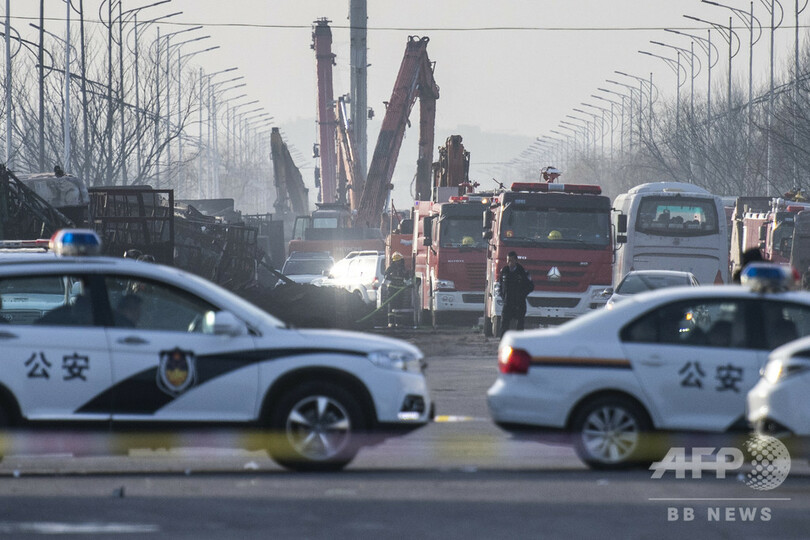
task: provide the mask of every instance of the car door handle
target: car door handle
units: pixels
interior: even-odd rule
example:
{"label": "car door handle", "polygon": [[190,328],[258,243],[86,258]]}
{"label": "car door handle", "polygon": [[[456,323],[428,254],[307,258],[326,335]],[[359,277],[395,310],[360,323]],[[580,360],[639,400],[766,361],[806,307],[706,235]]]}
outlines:
{"label": "car door handle", "polygon": [[640,364],[650,367],[659,367],[661,366],[665,363],[656,356],[652,357],[652,358],[640,361]]}
{"label": "car door handle", "polygon": [[4,331],[0,331],[0,339],[16,339],[20,336],[11,332]]}
{"label": "car door handle", "polygon": [[136,336],[129,336],[117,339],[117,343],[121,344],[132,345],[141,345],[148,344],[148,341],[140,337]]}

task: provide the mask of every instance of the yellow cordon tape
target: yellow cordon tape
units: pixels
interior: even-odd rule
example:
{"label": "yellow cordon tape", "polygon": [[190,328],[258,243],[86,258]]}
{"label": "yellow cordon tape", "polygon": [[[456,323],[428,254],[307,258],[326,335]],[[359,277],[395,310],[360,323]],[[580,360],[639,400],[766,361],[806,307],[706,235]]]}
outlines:
{"label": "yellow cordon tape", "polygon": [[487,421],[488,419],[484,418],[468,416],[454,415],[437,415],[434,420],[434,422],[442,422],[447,423],[462,422]]}

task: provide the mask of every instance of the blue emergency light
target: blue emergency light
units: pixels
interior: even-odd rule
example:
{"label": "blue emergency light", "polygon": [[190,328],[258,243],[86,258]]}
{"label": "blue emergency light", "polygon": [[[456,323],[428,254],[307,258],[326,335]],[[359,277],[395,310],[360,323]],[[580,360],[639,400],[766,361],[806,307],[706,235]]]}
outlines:
{"label": "blue emergency light", "polygon": [[49,247],[56,255],[67,256],[75,256],[98,255],[101,251],[101,240],[95,231],[88,229],[63,229],[56,232],[52,237],[49,243]]}
{"label": "blue emergency light", "polygon": [[792,289],[798,281],[798,276],[795,270],[791,267],[775,263],[759,262],[753,262],[745,266],[742,271],[740,277],[741,284],[749,286],[753,290],[761,292],[764,291],[777,291]]}

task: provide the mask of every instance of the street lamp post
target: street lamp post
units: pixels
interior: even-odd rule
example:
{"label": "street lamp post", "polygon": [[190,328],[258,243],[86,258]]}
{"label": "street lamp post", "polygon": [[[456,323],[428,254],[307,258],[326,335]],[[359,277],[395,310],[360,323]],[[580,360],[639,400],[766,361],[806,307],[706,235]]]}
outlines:
{"label": "street lamp post", "polygon": [[[686,49],[661,42],[652,40],[651,39],[650,43],[678,51],[683,54],[683,56],[689,58],[690,70],[690,115],[693,120],[694,118],[694,83],[695,79],[699,74],[702,69],[702,63],[694,56],[694,41],[690,43],[690,49]],[[696,73],[695,66],[696,61],[698,64],[698,68]]]}
{"label": "street lamp post", "polygon": [[141,128],[141,119],[142,113],[140,105],[139,61],[140,46],[139,45],[139,29],[141,25],[147,26],[162,20],[182,14],[182,11],[173,13],[148,20],[138,22],[137,11],[133,14],[133,29],[129,31],[134,33],[134,48],[129,49],[134,55],[134,64],[135,78],[134,82],[135,90],[136,149],[136,177],[140,178],[142,171],[142,156],[141,141],[142,137]]}
{"label": "street lamp post", "polygon": [[677,61],[670,58],[652,53],[647,51],[639,50],[638,52],[644,55],[650,56],[664,61],[667,66],[675,72],[676,76],[676,130],[680,132],[680,88],[681,84],[680,75],[682,67],[681,64],[681,52],[677,50]]}
{"label": "street lamp post", "polygon": [[[577,135],[580,131],[580,126],[566,121],[560,121],[558,127],[572,132],[573,136],[573,152],[575,157],[579,150],[578,144]],[[570,162],[568,165],[570,166]]]}
{"label": "street lamp post", "polygon": [[[753,1],[750,2],[750,11],[746,12],[740,9],[709,0],[702,0],[704,3],[731,10],[743,23],[749,31],[749,70],[748,85],[748,144],[750,148],[753,120],[753,46],[760,40],[762,33],[762,26],[758,18],[754,17],[753,5]],[[754,22],[757,26],[757,35],[756,40],[754,37]]]}
{"label": "street lamp post", "polygon": [[652,95],[654,86],[652,80],[652,73],[650,73],[649,79],[650,80],[620,71],[614,71],[614,73],[637,80],[639,83],[639,105],[638,112],[639,146],[641,145],[643,130],[643,97],[645,84],[649,85],[648,106],[648,121],[650,138],[652,135],[652,119],[653,113],[652,109],[653,97]]}
{"label": "street lamp post", "polygon": [[[210,74],[204,74],[203,68],[200,68],[200,85],[199,92],[201,105],[200,106],[199,158],[198,198],[203,198],[203,188],[202,184],[203,174],[203,163],[202,150],[204,146],[203,137],[203,127],[204,123],[202,118],[203,104],[203,100],[206,95],[204,88],[207,80],[210,85],[210,80],[218,75],[234,71],[238,67],[230,67]],[[211,146],[210,142],[211,136],[211,114],[210,91],[207,96],[208,128],[207,132],[209,142],[206,146],[207,152],[207,160],[210,168],[211,154]],[[211,187],[207,181],[207,188],[204,193],[209,196],[211,195]]]}
{"label": "street lamp post", "polygon": [[[229,108],[229,110],[231,117],[229,121],[228,134],[229,140],[233,140],[232,154],[233,156],[232,160],[234,163],[238,162],[237,156],[238,154],[237,145],[240,141],[237,135],[237,110],[243,107],[253,105],[260,102],[256,99],[251,101],[237,104]],[[232,131],[233,136],[230,135]]]}
{"label": "street lamp post", "polygon": [[[599,88],[599,90],[622,96],[623,103],[626,96],[629,102],[628,113],[628,146],[630,151],[633,152],[633,134],[634,114],[633,116],[634,93],[638,91],[636,87],[617,81],[606,78],[606,82],[628,89],[630,95],[627,95],[607,89]],[[624,134],[624,125],[622,131]]]}
{"label": "street lamp post", "polygon": [[[186,44],[210,38],[210,34],[191,39],[175,44],[170,44],[168,37],[166,43],[166,109],[165,113],[166,119],[166,147],[167,155],[166,166],[167,182],[170,179],[172,162],[171,157],[171,116],[170,105],[171,101],[170,90],[170,67],[172,52],[172,48],[176,48],[178,52],[178,120],[180,113],[181,67],[180,63],[181,51],[181,47]],[[180,127],[180,122],[178,122],[178,130]],[[178,139],[180,138],[178,133]]]}
{"label": "street lamp post", "polygon": [[[620,103],[610,100],[606,100],[620,105],[621,114],[620,137],[620,151],[623,156],[624,152],[624,142],[625,120],[625,100],[628,96],[620,92],[616,92],[612,90],[600,87],[596,90],[618,96],[622,99]],[[598,99],[605,99],[607,98],[600,97]],[[595,94],[593,97],[597,97]]]}
{"label": "street lamp post", "polygon": [[11,100],[11,65],[10,42],[10,0],[6,0],[5,7],[5,63],[6,67],[5,80],[5,113],[6,134],[5,157],[5,164],[8,169],[12,169],[11,156],[11,138],[12,134],[11,121],[11,110],[12,105]]}
{"label": "street lamp post", "polygon": [[[770,196],[771,192],[772,158],[772,136],[771,131],[772,127],[774,84],[774,38],[775,30],[781,25],[784,15],[784,11],[781,4],[778,0],[770,0],[770,4],[765,0],[761,0],[762,4],[766,7],[770,15],[770,40],[769,83],[768,106],[766,124],[766,183],[767,195]],[[775,20],[775,10],[778,5],[780,12],[780,19],[778,24]]]}
{"label": "street lamp post", "polygon": [[212,135],[213,139],[213,161],[212,166],[213,170],[214,192],[215,196],[220,196],[219,161],[218,130],[217,125],[217,97],[228,91],[247,86],[243,83],[222,89],[216,89],[221,85],[244,79],[244,75],[225,81],[213,84],[209,84],[209,90],[212,108],[211,119],[212,117],[213,131]]}
{"label": "street lamp post", "polygon": [[[580,121],[584,121],[587,125],[590,131],[589,136],[589,144],[594,160],[596,157],[596,122],[595,120],[596,116],[592,113],[576,108],[572,110],[588,116],[592,119],[590,120],[578,118]],[[586,157],[589,157],[588,152],[586,152]]]}
{"label": "street lamp post", "polygon": [[[182,105],[181,101],[182,97],[182,65],[183,59],[191,58],[196,55],[211,51],[220,48],[218,45],[204,49],[185,54],[181,54],[178,50],[177,74],[178,78],[178,92],[177,110],[178,126],[182,126]],[[178,161],[182,170],[186,170],[183,164],[183,156],[182,131],[178,136]],[[185,185],[182,178],[181,179],[181,183]]]}
{"label": "street lamp post", "polygon": [[[170,55],[170,38],[176,35],[201,29],[201,25],[192,27],[162,35],[161,37],[159,26],[157,30],[157,36],[151,45],[154,45],[156,50],[155,55],[155,90],[156,88],[155,101],[156,110],[155,115],[155,135],[156,157],[155,165],[156,173],[156,185],[160,187],[160,160],[163,146],[160,142],[160,117],[161,119],[160,104],[161,91],[160,87],[161,53],[162,46],[161,39],[166,39],[167,51],[166,103],[167,111],[169,108],[169,66],[168,59]],[[167,115],[167,123],[170,122]]]}
{"label": "street lamp post", "polygon": [[[71,6],[69,2],[65,2],[68,12],[66,19],[67,28],[66,31],[66,40],[53,33],[46,30],[41,26],[31,23],[28,25],[40,31],[40,35],[47,34],[53,38],[63,43],[65,47],[65,68],[63,71],[64,78],[63,97],[63,145],[62,166],[65,171],[72,171],[71,162],[71,148],[72,150],[70,127],[70,89],[71,73],[70,69],[71,51],[76,49],[70,44],[70,14]],[[44,146],[40,154],[40,170],[44,170]],[[42,64],[39,69],[43,69]]]}
{"label": "street lamp post", "polygon": [[[600,114],[596,116],[600,119],[599,125],[600,127],[600,135],[601,157],[604,158],[605,156],[605,147],[604,143],[605,133],[604,125],[605,117],[604,119],[605,112],[609,112],[609,110],[603,107],[601,107],[585,102],[579,103],[583,106],[588,107],[599,110]],[[578,111],[578,108],[573,110]],[[584,112],[583,110],[578,112]]]}
{"label": "street lamp post", "polygon": [[589,122],[588,121],[577,116],[571,115],[566,115],[566,118],[580,122],[580,124],[571,124],[567,122],[565,123],[568,124],[573,125],[583,130],[583,142],[582,149],[586,159],[587,157],[587,148],[590,144]]}
{"label": "street lamp post", "polygon": [[624,122],[623,113],[623,101],[620,103],[603,97],[596,94],[592,94],[591,97],[610,103],[611,127],[611,134],[610,157],[612,161],[614,154],[614,144],[615,134],[614,130],[615,126],[615,122],[614,105],[621,105],[622,115],[622,130]]}
{"label": "street lamp post", "polygon": [[[727,104],[729,121],[731,117],[732,105],[732,59],[740,51],[740,42],[739,38],[732,28],[732,18],[729,17],[728,27],[714,22],[705,20],[688,15],[684,15],[685,18],[706,24],[708,24],[716,29],[720,34],[728,43],[728,65]],[[734,39],[737,39],[737,49],[733,51]]]}

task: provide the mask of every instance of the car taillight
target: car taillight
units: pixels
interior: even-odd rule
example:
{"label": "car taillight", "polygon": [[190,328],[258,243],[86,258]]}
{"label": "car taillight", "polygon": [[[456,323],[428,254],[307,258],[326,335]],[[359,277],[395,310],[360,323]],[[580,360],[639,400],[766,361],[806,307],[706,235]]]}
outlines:
{"label": "car taillight", "polygon": [[530,354],[526,351],[521,349],[514,349],[510,347],[504,347],[499,352],[499,369],[501,373],[527,374],[530,366],[531,358]]}

